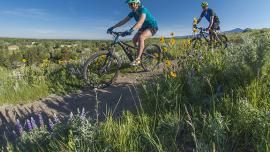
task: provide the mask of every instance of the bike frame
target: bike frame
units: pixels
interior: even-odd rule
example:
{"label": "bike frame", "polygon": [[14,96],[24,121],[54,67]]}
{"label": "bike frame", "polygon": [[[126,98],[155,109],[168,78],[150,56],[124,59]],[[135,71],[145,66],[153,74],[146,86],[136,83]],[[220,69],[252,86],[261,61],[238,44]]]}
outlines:
{"label": "bike frame", "polygon": [[[120,37],[124,37],[121,35],[124,33],[120,32],[113,32],[111,33],[114,37],[114,38],[112,42],[108,51],[110,52],[107,56],[107,57],[112,55],[115,51],[116,44],[117,45],[119,45],[123,50],[130,61],[130,62],[134,61],[134,57],[131,53],[132,48],[133,50],[137,50],[138,48],[122,41],[121,42]],[[151,57],[154,58],[154,56],[148,53],[144,52],[143,51],[143,55],[146,55]]]}
{"label": "bike frame", "polygon": [[[195,27],[200,30],[199,35],[198,33],[197,38],[204,38],[208,43],[208,44],[212,43],[210,39],[207,38],[207,35],[211,36],[210,35],[210,33],[205,32],[205,29],[201,27],[197,28],[199,27]],[[216,33],[217,37],[214,37],[215,40],[220,41],[220,39],[218,37],[218,33],[214,31],[212,31]]]}
{"label": "bike frame", "polygon": [[210,35],[206,32],[205,32],[203,28],[197,28],[201,31],[200,32],[197,36],[197,38],[204,38],[207,42],[211,42],[210,41],[207,37],[207,35]]}
{"label": "bike frame", "polygon": [[116,45],[119,45],[123,50],[130,61],[132,62],[134,59],[132,55],[131,53],[130,55],[130,51],[127,50],[130,49],[137,50],[137,47],[135,47],[124,42],[120,40],[121,33],[112,32],[112,34],[114,37],[114,39],[112,43],[111,44],[110,49],[111,47],[114,53]]}

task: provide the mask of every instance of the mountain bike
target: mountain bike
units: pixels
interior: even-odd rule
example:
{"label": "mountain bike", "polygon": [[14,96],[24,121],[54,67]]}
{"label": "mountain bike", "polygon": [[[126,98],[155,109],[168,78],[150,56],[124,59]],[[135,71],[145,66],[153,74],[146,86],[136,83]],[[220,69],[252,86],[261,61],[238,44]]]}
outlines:
{"label": "mountain bike", "polygon": [[208,47],[208,50],[213,49],[226,49],[228,46],[228,39],[225,35],[215,31],[212,31],[216,33],[217,37],[213,36],[214,37],[212,41],[211,41],[209,37],[210,37],[208,33],[207,33],[205,28],[194,26],[194,28],[199,30],[199,34],[196,35],[191,41],[191,45],[192,49],[197,49],[204,46]]}
{"label": "mountain bike", "polygon": [[[108,86],[112,84],[117,79],[121,66],[121,61],[119,57],[116,53],[116,46],[120,46],[131,63],[135,59],[135,55],[131,52],[136,52],[138,48],[134,46],[128,44],[120,40],[120,37],[123,37],[123,32],[112,32],[111,35],[113,35],[113,40],[111,44],[107,50],[103,50],[96,53],[89,58],[84,65],[83,72],[83,76],[88,86],[95,88],[103,88]],[[143,71],[149,71],[153,70],[158,67],[161,62],[161,49],[159,45],[155,44],[150,45],[146,46],[142,55],[141,62],[140,66],[145,70]]]}

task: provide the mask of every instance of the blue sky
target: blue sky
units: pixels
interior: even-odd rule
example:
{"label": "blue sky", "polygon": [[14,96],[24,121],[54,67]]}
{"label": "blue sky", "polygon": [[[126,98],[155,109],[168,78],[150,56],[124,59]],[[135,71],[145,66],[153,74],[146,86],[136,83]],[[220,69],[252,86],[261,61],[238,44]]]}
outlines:
{"label": "blue sky", "polygon": [[[111,37],[106,34],[106,29],[127,15],[130,11],[124,0],[1,0],[0,11],[0,37],[18,37],[41,38],[54,38],[77,39],[106,39]],[[222,30],[229,30],[237,27],[244,28],[257,28],[270,27],[270,0],[209,0],[210,7],[213,8],[220,17],[222,26]],[[200,4],[203,0],[141,0],[144,6],[150,10],[157,20],[160,28],[157,36],[164,35],[164,36],[169,35],[170,32],[174,32],[178,35],[184,35],[192,33],[191,25],[194,17],[198,17],[201,12]],[[133,20],[132,22],[119,30],[129,29],[131,25],[135,23]],[[204,21],[202,25],[207,24]]]}

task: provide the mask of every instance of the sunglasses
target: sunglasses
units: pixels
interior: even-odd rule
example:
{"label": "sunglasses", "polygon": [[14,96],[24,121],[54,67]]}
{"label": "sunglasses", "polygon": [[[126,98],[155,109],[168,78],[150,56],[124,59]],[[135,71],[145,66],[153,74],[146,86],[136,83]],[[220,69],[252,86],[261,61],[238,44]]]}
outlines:
{"label": "sunglasses", "polygon": [[133,6],[137,4],[135,3],[129,3],[129,6]]}

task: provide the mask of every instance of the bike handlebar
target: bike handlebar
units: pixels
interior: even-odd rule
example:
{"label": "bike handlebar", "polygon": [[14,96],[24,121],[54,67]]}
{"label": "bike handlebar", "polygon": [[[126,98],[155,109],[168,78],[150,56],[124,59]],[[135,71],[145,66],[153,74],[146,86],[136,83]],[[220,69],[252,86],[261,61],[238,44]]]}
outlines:
{"label": "bike handlebar", "polygon": [[118,36],[125,37],[123,36],[122,36],[124,32],[116,32],[112,31],[111,33],[107,33],[117,37],[120,37]]}
{"label": "bike handlebar", "polygon": [[206,28],[194,26],[194,28],[199,29],[201,31],[206,31]]}

